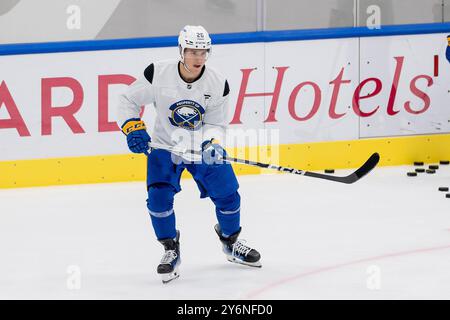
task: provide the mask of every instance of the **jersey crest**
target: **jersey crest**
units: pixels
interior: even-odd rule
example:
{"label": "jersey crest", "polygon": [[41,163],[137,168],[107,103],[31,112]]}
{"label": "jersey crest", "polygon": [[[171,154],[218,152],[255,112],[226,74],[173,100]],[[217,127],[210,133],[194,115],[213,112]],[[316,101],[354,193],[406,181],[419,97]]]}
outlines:
{"label": "jersey crest", "polygon": [[203,118],[205,111],[203,107],[198,103],[194,101],[190,100],[181,100],[171,105],[169,109],[172,111],[169,120],[172,125],[183,128],[189,130],[196,130],[200,128],[203,122]]}

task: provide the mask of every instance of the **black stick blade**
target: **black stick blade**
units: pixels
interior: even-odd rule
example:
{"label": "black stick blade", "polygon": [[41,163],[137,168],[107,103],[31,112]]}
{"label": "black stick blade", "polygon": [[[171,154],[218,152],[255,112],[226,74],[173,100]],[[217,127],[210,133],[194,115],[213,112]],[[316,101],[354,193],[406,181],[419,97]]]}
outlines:
{"label": "black stick blade", "polygon": [[357,181],[366,175],[373,169],[375,168],[378,163],[380,159],[380,155],[377,153],[373,153],[370,157],[362,166],[353,173],[347,177],[343,177],[344,181],[342,182],[350,184],[353,183]]}
{"label": "black stick blade", "polygon": [[350,175],[343,177],[336,176],[318,173],[306,171],[304,174],[306,176],[328,180],[347,184],[351,184],[357,181],[361,178],[367,174],[379,163],[380,157],[378,153],[373,153],[370,157],[363,165]]}
{"label": "black stick blade", "polygon": [[361,178],[371,171],[371,170],[375,168],[375,167],[378,163],[380,159],[380,155],[377,153],[375,153],[371,155],[371,156],[364,164],[364,165],[359,168],[355,173],[358,177],[359,178]]}

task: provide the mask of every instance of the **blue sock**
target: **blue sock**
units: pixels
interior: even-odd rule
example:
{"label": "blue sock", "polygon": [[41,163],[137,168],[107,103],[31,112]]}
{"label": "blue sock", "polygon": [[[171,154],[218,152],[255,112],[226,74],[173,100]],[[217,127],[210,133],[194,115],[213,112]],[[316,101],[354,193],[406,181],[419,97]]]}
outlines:
{"label": "blue sock", "polygon": [[154,231],[158,240],[170,238],[176,238],[176,224],[175,215],[172,208],[172,212],[170,215],[163,217],[159,216],[155,216],[155,212],[151,212],[149,211]]}
{"label": "blue sock", "polygon": [[147,205],[155,233],[158,240],[176,237],[176,222],[173,207],[174,196],[176,192],[172,186],[168,184],[157,184],[149,186],[148,193]]}
{"label": "blue sock", "polygon": [[211,198],[214,203],[216,207],[216,214],[218,222],[224,237],[227,237],[239,231],[240,227],[240,196],[238,192],[233,193],[233,194],[223,198]]}

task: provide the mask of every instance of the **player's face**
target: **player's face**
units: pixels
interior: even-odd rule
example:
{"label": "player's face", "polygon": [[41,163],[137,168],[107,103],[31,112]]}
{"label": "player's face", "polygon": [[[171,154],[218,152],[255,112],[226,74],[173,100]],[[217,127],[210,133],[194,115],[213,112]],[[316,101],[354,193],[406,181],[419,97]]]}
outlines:
{"label": "player's face", "polygon": [[204,65],[207,59],[208,55],[208,50],[204,49],[194,49],[186,48],[184,54],[184,61],[185,63],[191,71],[196,72],[200,72]]}

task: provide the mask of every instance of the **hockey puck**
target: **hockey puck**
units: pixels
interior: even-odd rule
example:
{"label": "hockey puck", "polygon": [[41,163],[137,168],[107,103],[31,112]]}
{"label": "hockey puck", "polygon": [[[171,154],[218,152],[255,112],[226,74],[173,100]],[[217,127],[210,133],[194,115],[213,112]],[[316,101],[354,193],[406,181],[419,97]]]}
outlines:
{"label": "hockey puck", "polygon": [[444,192],[448,192],[449,190],[449,188],[447,187],[439,187],[439,189],[437,190]]}
{"label": "hockey puck", "polygon": [[421,173],[425,172],[425,169],[423,168],[417,168],[416,167],[415,172],[420,173]]}
{"label": "hockey puck", "polygon": [[407,176],[412,176],[410,177],[414,176],[417,176],[417,172],[407,172]]}
{"label": "hockey puck", "polygon": [[414,161],[414,166],[423,166],[424,164],[424,162],[416,161],[415,163]]}
{"label": "hockey puck", "polygon": [[450,163],[450,161],[446,160],[441,160],[440,163],[442,165],[449,165]]}
{"label": "hockey puck", "polygon": [[439,168],[439,166],[437,165],[429,165],[429,169],[434,170],[440,169]]}
{"label": "hockey puck", "polygon": [[450,198],[450,193],[447,193],[446,196],[446,198]]}
{"label": "hockey puck", "polygon": [[335,173],[335,170],[333,169],[327,169],[323,170],[326,171],[324,172],[330,174]]}
{"label": "hockey puck", "polygon": [[434,174],[435,172],[436,171],[432,169],[428,169],[427,168],[426,173],[430,174]]}

